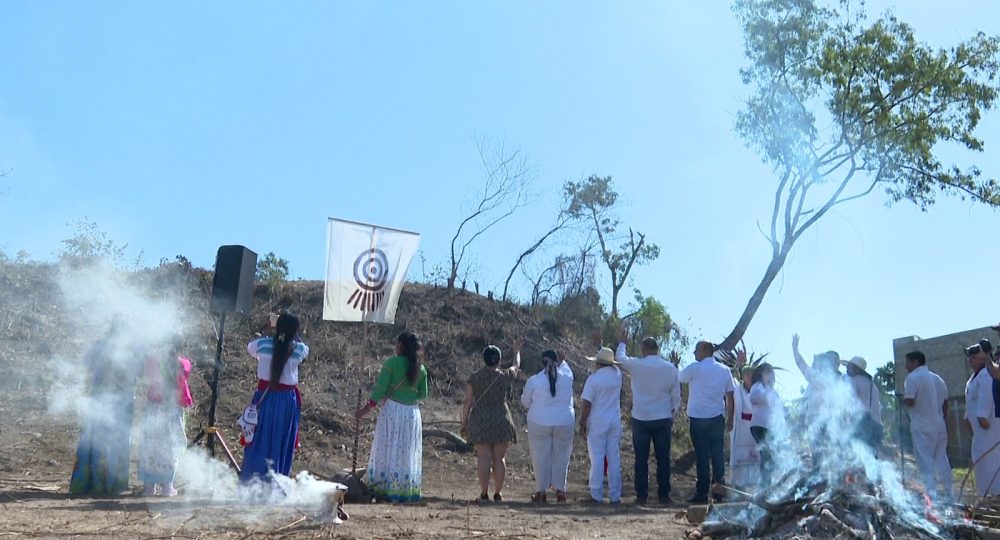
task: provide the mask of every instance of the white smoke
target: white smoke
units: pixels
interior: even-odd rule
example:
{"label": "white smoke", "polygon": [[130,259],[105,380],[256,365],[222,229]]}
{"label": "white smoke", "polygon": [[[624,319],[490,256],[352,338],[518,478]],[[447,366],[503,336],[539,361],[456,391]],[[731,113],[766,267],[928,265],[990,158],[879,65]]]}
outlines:
{"label": "white smoke", "polygon": [[[779,415],[769,434],[774,460],[773,487],[768,502],[785,502],[798,499],[815,492],[815,486],[826,486],[825,493],[832,496],[839,490],[852,490],[863,497],[874,486],[874,494],[895,511],[898,519],[937,534],[939,528],[927,519],[925,506],[917,494],[905,488],[896,462],[877,458],[871,448],[857,438],[855,430],[858,420],[867,413],[855,395],[852,386],[844,376],[832,370],[826,371],[815,370],[811,387],[807,390],[802,405],[807,408],[799,417],[785,421]],[[736,519],[751,529],[765,514],[765,509],[752,505]],[[807,482],[799,482],[804,476]]]}
{"label": "white smoke", "polygon": [[[186,440],[179,437],[152,436],[142,430],[148,413],[153,410],[145,401],[147,384],[144,375],[148,358],[166,359],[176,339],[196,336],[189,310],[178,290],[155,290],[143,282],[143,274],[123,272],[101,262],[84,266],[63,266],[57,279],[64,305],[60,306],[74,323],[69,330],[77,347],[73,354],[56,356],[48,363],[52,378],[48,397],[48,410],[51,415],[70,421],[112,423],[131,433],[131,455],[141,454],[143,444],[170,445],[179,460],[175,483],[181,492],[180,501],[207,502],[229,505],[309,506],[318,508],[339,485],[319,480],[302,471],[294,479],[278,475],[264,481],[241,484],[234,470],[199,447],[188,449]],[[102,386],[106,391],[96,390],[90,382],[92,366],[87,363],[88,352],[101,341],[101,370],[114,376],[113,382]],[[166,384],[163,403],[177,404],[176,385]],[[253,512],[232,512],[233,519],[254,521],[258,515]],[[134,415],[122,414],[125,407],[134,407]],[[206,401],[208,396],[195,396]],[[137,469],[132,462],[132,474]],[[247,402],[252,390],[248,389]]]}

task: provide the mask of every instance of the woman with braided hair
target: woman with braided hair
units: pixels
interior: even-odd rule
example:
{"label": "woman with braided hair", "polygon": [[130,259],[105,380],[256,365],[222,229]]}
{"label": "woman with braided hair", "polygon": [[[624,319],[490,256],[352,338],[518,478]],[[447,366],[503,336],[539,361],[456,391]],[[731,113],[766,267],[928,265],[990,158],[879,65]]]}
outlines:
{"label": "woman with braided hair", "polygon": [[416,335],[411,332],[404,332],[396,339],[395,354],[384,362],[367,404],[355,412],[356,419],[363,417],[376,407],[380,407],[367,470],[367,483],[380,500],[398,503],[419,502],[421,498],[422,472],[422,420],[419,402],[428,397],[427,371],[422,362],[422,347]]}
{"label": "woman with braided hair", "polygon": [[249,343],[247,352],[258,360],[258,386],[251,402],[257,407],[258,418],[252,441],[241,440],[245,447],[240,480],[246,482],[256,478],[266,478],[271,473],[289,476],[298,440],[298,432],[301,413],[301,395],[298,388],[298,368],[308,355],[309,347],[299,339],[300,321],[296,316],[286,312],[277,317],[273,337],[262,337]]}
{"label": "woman with braided hair", "polygon": [[550,488],[555,489],[557,502],[566,502],[566,496],[568,469],[573,447],[575,419],[573,392],[574,375],[568,364],[560,359],[555,351],[549,350],[542,353],[543,369],[527,380],[520,400],[528,410],[527,416],[529,444],[536,481],[536,491],[531,500],[538,503],[547,503],[547,492]]}

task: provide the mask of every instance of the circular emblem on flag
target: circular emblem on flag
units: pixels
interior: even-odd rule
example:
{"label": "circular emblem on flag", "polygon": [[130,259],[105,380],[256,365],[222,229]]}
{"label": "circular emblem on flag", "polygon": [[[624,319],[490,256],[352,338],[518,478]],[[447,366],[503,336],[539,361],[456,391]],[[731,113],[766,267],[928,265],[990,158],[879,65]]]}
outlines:
{"label": "circular emblem on flag", "polygon": [[347,303],[362,311],[376,311],[381,306],[385,296],[384,289],[388,281],[389,265],[388,259],[384,252],[376,248],[363,251],[354,262],[354,277],[358,288],[348,299]]}

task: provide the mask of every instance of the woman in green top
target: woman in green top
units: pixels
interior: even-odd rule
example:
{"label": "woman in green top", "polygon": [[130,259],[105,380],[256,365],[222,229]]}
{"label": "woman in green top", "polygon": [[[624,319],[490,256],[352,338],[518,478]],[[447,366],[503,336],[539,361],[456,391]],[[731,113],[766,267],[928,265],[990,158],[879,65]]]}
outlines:
{"label": "woman in green top", "polygon": [[371,394],[369,402],[355,413],[357,418],[365,416],[381,402],[381,408],[377,421],[367,472],[367,482],[378,498],[392,502],[418,502],[421,497],[422,463],[422,432],[421,415],[418,402],[428,396],[427,373],[421,359],[421,346],[417,336],[410,332],[405,332],[397,338],[395,355],[385,361]]}

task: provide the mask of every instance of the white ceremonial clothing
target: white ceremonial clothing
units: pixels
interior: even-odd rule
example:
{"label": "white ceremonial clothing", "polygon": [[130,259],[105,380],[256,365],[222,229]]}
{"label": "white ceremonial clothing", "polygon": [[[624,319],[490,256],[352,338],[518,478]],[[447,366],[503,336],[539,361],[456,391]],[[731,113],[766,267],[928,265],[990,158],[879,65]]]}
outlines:
{"label": "white ceremonial clothing", "polygon": [[[917,465],[928,493],[936,492],[948,498],[953,497],[953,487],[954,481],[949,461],[947,455],[947,445],[948,439],[946,431],[931,432],[911,431],[913,444]],[[942,491],[939,486],[945,487]]]}
{"label": "white ceremonial clothing", "polygon": [[598,429],[588,428],[587,442],[590,461],[589,487],[591,497],[596,501],[603,501],[604,469],[604,463],[607,458],[608,495],[611,502],[615,503],[620,502],[621,498],[623,482],[621,464],[621,455],[622,423],[603,426]]}
{"label": "white ceremonial clothing", "polygon": [[[918,467],[922,476],[927,492],[938,492],[949,498],[953,496],[953,479],[947,453],[948,434],[943,412],[943,404],[947,398],[947,390],[944,381],[925,366],[921,366],[908,374],[904,382],[904,399],[914,399],[914,404],[908,408],[914,450]],[[944,487],[942,492],[938,486]]]}
{"label": "white ceremonial clothing", "polygon": [[[982,369],[967,382],[965,393],[966,399],[966,418],[972,425],[971,459],[974,465],[976,484],[980,497],[1000,494],[1000,418],[996,418],[996,412],[993,394],[993,380],[986,369]],[[991,424],[986,430],[980,426],[978,418],[985,418]]]}
{"label": "white ceremonial clothing", "polygon": [[623,430],[620,407],[620,401],[622,382],[622,372],[614,367],[600,367],[590,375],[585,383],[581,398],[591,403],[590,415],[587,419],[587,441],[590,463],[589,487],[592,498],[597,501],[603,501],[604,469],[605,458],[608,463],[608,494],[611,502],[620,502],[622,489],[621,453],[620,446]]}
{"label": "white ceremonial clothing", "polygon": [[622,425],[620,402],[622,383],[622,374],[620,370],[614,367],[600,367],[587,378],[580,398],[591,403],[590,413],[587,419],[588,430],[600,430],[609,425]]}
{"label": "white ceremonial clothing", "polygon": [[730,474],[731,482],[736,486],[745,487],[754,485],[759,482],[761,461],[757,448],[757,444],[751,433],[752,406],[750,402],[750,394],[742,384],[738,384],[734,397],[734,428],[730,435]]}
{"label": "white ceremonial clothing", "polygon": [[528,426],[529,445],[533,467],[536,479],[536,492],[545,492],[551,487],[563,492],[567,491],[567,481],[575,431],[574,424],[555,426],[547,426],[535,424],[529,421]]}
{"label": "white ceremonial clothing", "polygon": [[732,375],[728,367],[716,361],[714,357],[709,357],[687,366],[680,374],[680,382],[689,385],[689,392],[687,410],[689,418],[698,419],[710,419],[725,415],[725,394],[735,392],[735,387]]}
{"label": "white ceremonial clothing", "polygon": [[630,375],[633,400],[631,415],[637,421],[653,421],[673,418],[681,403],[681,395],[678,369],[670,362],[658,355],[651,355],[640,358],[627,357],[625,343],[620,343],[617,348],[616,359]]}
{"label": "white ceremonial clothing", "polygon": [[771,430],[784,424],[785,418],[784,404],[780,397],[774,389],[760,382],[756,382],[747,396],[752,407],[752,416],[750,427],[760,427]]}
{"label": "white ceremonial clothing", "polygon": [[555,426],[574,425],[575,419],[573,396],[574,374],[566,362],[561,362],[557,368],[556,389],[556,395],[552,396],[548,375],[544,370],[529,378],[525,384],[521,399],[522,404],[528,409],[527,422],[542,426]]}
{"label": "white ceremonial clothing", "polygon": [[942,408],[943,404],[947,398],[947,390],[942,379],[924,366],[921,366],[908,374],[904,382],[904,398],[914,400],[914,404],[908,408],[912,430],[927,432],[947,431]]}

